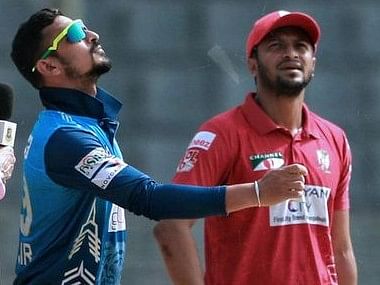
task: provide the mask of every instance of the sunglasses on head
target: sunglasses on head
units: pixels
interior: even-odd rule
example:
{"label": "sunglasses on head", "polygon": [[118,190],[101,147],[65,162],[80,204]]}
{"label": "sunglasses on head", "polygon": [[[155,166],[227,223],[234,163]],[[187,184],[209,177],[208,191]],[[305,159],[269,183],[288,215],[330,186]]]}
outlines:
{"label": "sunglasses on head", "polygon": [[[57,50],[60,43],[65,37],[71,43],[77,43],[86,38],[86,31],[87,29],[82,20],[78,19],[79,20],[75,20],[71,23],[55,37],[52,43],[42,55],[39,60],[44,59],[45,59],[53,52]],[[34,72],[36,68],[36,66],[32,67],[32,72]]]}

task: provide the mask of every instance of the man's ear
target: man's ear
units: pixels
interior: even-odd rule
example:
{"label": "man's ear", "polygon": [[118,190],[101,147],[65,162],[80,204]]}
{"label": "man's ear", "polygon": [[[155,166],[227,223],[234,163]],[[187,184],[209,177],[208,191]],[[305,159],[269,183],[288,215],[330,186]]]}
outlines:
{"label": "man's ear", "polygon": [[313,57],[313,61],[312,72],[312,76],[314,76],[315,69],[316,65],[316,57]]}
{"label": "man's ear", "polygon": [[249,58],[248,58],[247,62],[248,68],[251,74],[256,75],[257,71],[257,59],[255,57],[251,57]]}
{"label": "man's ear", "polygon": [[38,60],[36,64],[36,68],[41,75],[48,76],[55,76],[60,74],[61,72],[61,65],[57,58],[51,57],[47,57],[49,58]]}

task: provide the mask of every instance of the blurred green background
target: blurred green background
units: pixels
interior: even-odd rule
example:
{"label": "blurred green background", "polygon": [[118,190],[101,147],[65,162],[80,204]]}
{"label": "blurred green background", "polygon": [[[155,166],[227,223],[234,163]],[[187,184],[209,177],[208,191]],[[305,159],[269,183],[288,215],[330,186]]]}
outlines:
{"label": "blurred green background", "polygon": [[[254,20],[266,13],[280,9],[306,12],[314,16],[321,26],[322,36],[317,55],[317,67],[315,76],[308,88],[306,98],[310,108],[344,128],[350,140],[353,154],[353,177],[351,185],[352,216],[352,236],[359,269],[359,285],[380,285],[379,261],[380,257],[380,210],[380,169],[378,165],[380,158],[380,2],[373,0],[351,1],[303,0],[276,1],[230,0],[72,0],[58,1],[0,0],[0,35],[0,81],[14,86],[15,102],[12,120],[18,124],[15,150],[18,160],[13,179],[8,184],[8,194],[0,204],[0,285],[7,285],[12,283],[17,252],[21,175],[23,152],[33,122],[41,106],[36,92],[18,73],[11,62],[9,55],[12,40],[18,26],[36,11],[44,7],[58,7],[71,18],[82,18],[90,29],[100,34],[101,44],[113,62],[113,70],[101,78],[99,85],[110,91],[124,103],[120,118],[121,124],[118,136],[126,161],[162,182],[168,182],[174,173],[176,166],[193,134],[201,122],[217,113],[241,102],[248,91],[254,89],[254,83],[246,68],[245,55],[245,40]],[[127,213],[129,233],[128,254],[122,284],[153,285],[170,284],[160,255],[152,235],[153,222],[143,217],[137,217]],[[202,222],[198,222],[194,231],[197,239],[202,242]]]}

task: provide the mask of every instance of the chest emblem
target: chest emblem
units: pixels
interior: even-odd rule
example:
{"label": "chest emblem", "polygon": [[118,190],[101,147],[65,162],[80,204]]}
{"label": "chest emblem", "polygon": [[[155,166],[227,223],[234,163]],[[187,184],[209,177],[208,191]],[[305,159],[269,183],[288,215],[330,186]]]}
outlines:
{"label": "chest emblem", "polygon": [[254,154],[249,157],[253,171],[257,171],[275,169],[279,168],[283,166],[285,162],[283,156],[281,152],[273,152],[275,153]]}
{"label": "chest emblem", "polygon": [[316,151],[317,155],[317,161],[320,169],[325,172],[328,173],[330,173],[330,158],[329,154],[326,150],[320,149]]}

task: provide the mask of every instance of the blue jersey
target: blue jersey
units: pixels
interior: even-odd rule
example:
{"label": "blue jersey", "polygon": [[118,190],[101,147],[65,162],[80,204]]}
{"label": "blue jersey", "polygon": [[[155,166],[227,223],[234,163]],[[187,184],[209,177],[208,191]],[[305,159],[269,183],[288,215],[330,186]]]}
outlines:
{"label": "blue jersey", "polygon": [[225,214],[225,187],[201,187],[180,185],[160,184],[124,161],[115,137],[118,126],[116,117],[121,107],[121,103],[99,87],[96,98],[75,90],[56,88],[42,88],[39,93],[46,110],[41,112],[29,138],[24,160],[24,182],[21,205],[19,250],[16,267],[17,276],[14,284],[42,285],[49,284],[119,284],[125,256],[127,235],[124,209],[157,220],[165,218],[198,218],[208,215]]}

